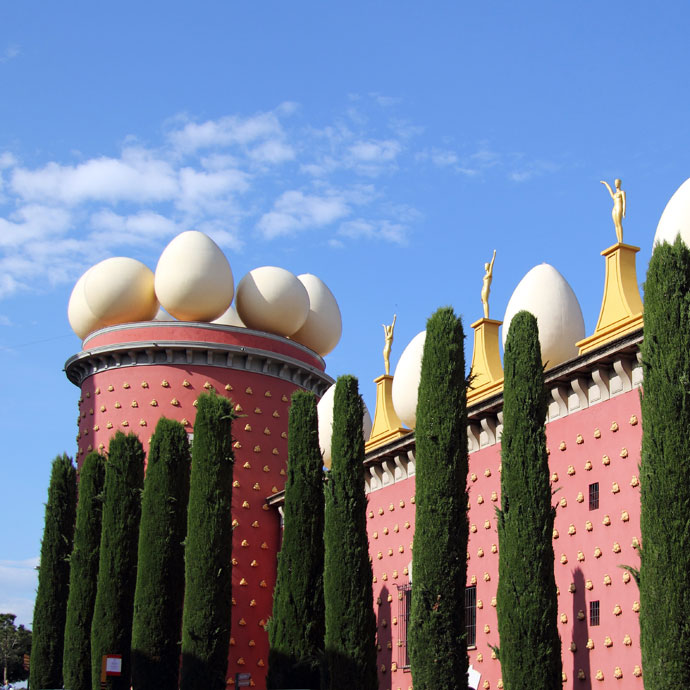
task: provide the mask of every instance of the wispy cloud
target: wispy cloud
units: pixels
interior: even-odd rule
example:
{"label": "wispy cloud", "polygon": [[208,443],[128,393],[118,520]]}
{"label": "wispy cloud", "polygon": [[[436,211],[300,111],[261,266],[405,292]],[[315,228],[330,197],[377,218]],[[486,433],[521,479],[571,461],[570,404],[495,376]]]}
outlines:
{"label": "wispy cloud", "polygon": [[300,105],[287,101],[268,111],[249,114],[227,114],[203,121],[182,113],[162,123],[160,140],[153,146],[129,135],[118,152],[107,156],[74,154],[74,160],[45,160],[34,166],[27,165],[16,151],[0,151],[0,298],[23,291],[39,291],[73,281],[90,264],[114,254],[133,254],[144,259],[154,257],[176,233],[193,228],[207,232],[222,246],[238,253],[251,240],[286,243],[306,232],[318,233],[319,241],[337,248],[357,243],[384,242],[405,246],[420,218],[414,209],[394,204],[396,176],[423,173],[427,166],[481,181],[486,174],[501,174],[518,183],[549,171],[546,162],[531,163],[523,155],[499,153],[487,141],[458,147],[425,134],[424,128],[399,116],[399,100],[376,93],[365,95],[352,94],[337,114],[316,124],[308,120]]}
{"label": "wispy cloud", "polygon": [[20,48],[16,45],[8,45],[0,54],[0,64],[6,63],[15,58],[20,54]]}
{"label": "wispy cloud", "polygon": [[271,239],[279,236],[290,235],[303,230],[322,227],[333,223],[348,215],[350,211],[349,205],[342,194],[332,193],[320,196],[305,194],[301,191],[291,190],[283,193],[276,201],[272,210],[261,217],[257,225],[258,229],[266,238]]}
{"label": "wispy cloud", "polygon": [[32,626],[34,595],[37,584],[37,574],[36,567],[39,561],[38,557],[29,559],[17,561],[9,560],[0,560],[0,613],[14,613],[17,617],[16,624],[23,624],[28,627]]}

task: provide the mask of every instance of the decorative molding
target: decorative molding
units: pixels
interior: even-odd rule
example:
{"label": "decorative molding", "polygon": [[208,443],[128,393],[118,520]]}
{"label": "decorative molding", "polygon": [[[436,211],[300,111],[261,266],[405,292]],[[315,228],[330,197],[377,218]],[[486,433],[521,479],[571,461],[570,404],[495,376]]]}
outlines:
{"label": "decorative molding", "polygon": [[139,366],[166,365],[187,367],[191,365],[216,367],[265,375],[287,381],[321,396],[334,382],[332,378],[320,370],[294,358],[266,350],[228,344],[187,341],[164,341],[160,340],[117,344],[83,351],[69,359],[65,365],[65,371],[69,380],[79,387],[89,376],[109,370]]}
{"label": "decorative molding", "polygon": [[[588,353],[546,372],[546,383],[550,401],[547,413],[546,423],[576,413],[642,386],[642,364],[639,346],[642,339],[642,331],[637,331],[592,353]],[[365,464],[366,493],[371,493],[413,476],[415,471],[415,449],[414,432],[405,437],[383,447],[379,447],[366,455]],[[503,427],[502,392],[492,398],[468,407],[468,451],[469,455],[500,442]]]}

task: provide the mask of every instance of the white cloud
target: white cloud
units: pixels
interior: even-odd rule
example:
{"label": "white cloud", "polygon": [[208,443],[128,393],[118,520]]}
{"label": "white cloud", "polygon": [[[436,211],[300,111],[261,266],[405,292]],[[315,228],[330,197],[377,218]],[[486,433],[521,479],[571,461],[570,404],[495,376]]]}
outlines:
{"label": "white cloud", "polygon": [[36,240],[43,240],[53,236],[59,235],[68,229],[71,223],[71,214],[67,210],[50,206],[46,206],[39,204],[29,204],[19,208],[9,216],[9,220],[0,217],[0,247],[18,247]]}
{"label": "white cloud", "polygon": [[37,574],[36,567],[39,560],[38,557],[19,561],[0,560],[0,613],[14,613],[17,617],[16,623],[31,627],[33,612],[34,595],[37,584]]}
{"label": "white cloud", "polygon": [[98,244],[111,247],[124,246],[137,246],[154,244],[159,240],[168,238],[181,231],[180,227],[172,220],[160,214],[150,211],[143,211],[130,215],[120,215],[109,209],[103,209],[89,216],[89,224],[92,229],[88,237],[89,241]]}
{"label": "white cloud", "polygon": [[271,239],[280,236],[289,235],[302,230],[328,225],[348,215],[349,208],[344,198],[340,195],[335,194],[323,196],[307,195],[300,191],[291,190],[283,193],[275,202],[273,210],[263,215],[256,226],[265,238]]}
{"label": "white cloud", "polygon": [[[302,231],[322,230],[326,241],[337,244],[374,238],[402,244],[412,223],[388,203],[388,194],[374,180],[383,173],[394,175],[403,156],[410,158],[408,139],[416,134],[410,124],[404,136],[397,125],[380,121],[379,105],[393,115],[396,101],[375,93],[347,105],[332,120],[315,127],[305,123],[299,105],[287,101],[270,111],[246,115],[233,114],[198,122],[187,116],[178,116],[164,123],[165,134],[157,146],[142,143],[136,136],[126,136],[120,152],[108,155],[74,154],[74,160],[48,160],[31,167],[8,151],[0,153],[0,298],[22,291],[42,292],[54,285],[73,282],[90,264],[114,254],[133,254],[155,265],[157,254],[175,233],[194,228],[208,233],[223,247],[240,252],[253,231],[268,240],[296,235]],[[372,226],[340,226],[356,214],[362,222]]]}
{"label": "white cloud", "polygon": [[67,166],[52,162],[40,169],[34,171],[23,168],[14,168],[11,180],[11,188],[22,200],[61,203],[69,206],[90,201],[107,201],[113,203],[123,201],[140,202],[153,202],[173,199],[179,190],[175,172],[169,162],[156,158],[149,150],[129,148],[124,150],[121,158],[117,159],[104,157],[92,159],[75,166]]}
{"label": "white cloud", "polygon": [[0,55],[0,64],[8,62],[18,56],[20,53],[19,47],[15,45],[8,45],[5,49]]}
{"label": "white cloud", "polygon": [[361,219],[355,219],[342,223],[338,230],[338,235],[352,239],[363,239],[382,240],[400,245],[405,245],[408,240],[408,230],[404,224],[387,220],[367,220]]}
{"label": "white cloud", "polygon": [[14,155],[9,152],[5,152],[0,154],[0,170],[8,168],[13,167],[17,164],[17,160]]}
{"label": "white cloud", "polygon": [[169,138],[175,148],[184,153],[192,153],[199,150],[217,147],[226,147],[234,144],[247,145],[266,138],[282,138],[283,130],[279,120],[275,113],[267,112],[244,118],[233,116],[228,116],[198,124],[193,122],[187,123],[182,129],[171,132]]}
{"label": "white cloud", "polygon": [[367,141],[358,141],[350,147],[350,153],[353,159],[366,163],[383,163],[393,161],[400,151],[401,147],[398,141],[392,140],[371,140]]}

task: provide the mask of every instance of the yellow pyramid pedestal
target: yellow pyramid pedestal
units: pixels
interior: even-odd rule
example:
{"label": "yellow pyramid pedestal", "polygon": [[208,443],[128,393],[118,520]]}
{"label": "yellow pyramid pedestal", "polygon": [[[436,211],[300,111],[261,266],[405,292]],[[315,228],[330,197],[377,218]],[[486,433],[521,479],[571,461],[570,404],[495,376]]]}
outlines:
{"label": "yellow pyramid pedestal", "polygon": [[502,322],[485,318],[483,318],[470,325],[474,330],[474,346],[472,358],[470,386],[467,396],[468,404],[472,404],[497,393],[503,388],[503,370],[500,356],[498,330]]}
{"label": "yellow pyramid pedestal", "polygon": [[365,444],[366,453],[371,450],[410,433],[409,429],[404,428],[394,408],[392,398],[392,390],[393,376],[384,374],[373,380],[377,385],[376,409],[370,438]]}
{"label": "yellow pyramid pedestal", "polygon": [[635,254],[639,251],[639,247],[618,243],[601,252],[606,260],[604,293],[599,318],[593,334],[578,342],[579,353],[583,354],[641,328],[643,323],[643,306],[637,282]]}

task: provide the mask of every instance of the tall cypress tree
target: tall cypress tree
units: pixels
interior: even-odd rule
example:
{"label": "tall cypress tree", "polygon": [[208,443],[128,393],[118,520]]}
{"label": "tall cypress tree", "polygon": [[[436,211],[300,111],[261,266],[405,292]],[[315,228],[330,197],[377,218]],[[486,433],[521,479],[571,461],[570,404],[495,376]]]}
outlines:
{"label": "tall cypress tree", "polygon": [[176,421],[160,418],[150,444],[144,487],[138,549],[138,561],[132,636],[132,683],[135,690],[177,690],[179,682],[180,638],[184,592],[184,542],[187,526],[187,505],[189,494],[190,454],[188,438],[183,425]]}
{"label": "tall cypress tree", "polygon": [[110,677],[108,687],[112,690],[130,690],[130,653],[134,596],[136,580],[138,539],[141,509],[141,495],[144,478],[144,450],[136,434],[125,435],[119,431],[110,440],[105,477],[97,592],[91,630],[91,654],[92,688],[96,690],[100,688],[101,661],[104,654],[118,654],[122,655],[122,675]]}
{"label": "tall cypress tree", "polygon": [[273,613],[269,628],[268,688],[320,688],[320,664],[323,652],[325,624],[323,586],[324,548],[323,532],[324,524],[323,464],[319,446],[316,400],[312,393],[298,391],[293,394],[289,416],[288,453],[288,472],[285,490],[284,523],[282,546],[278,558],[277,580],[274,594]]}
{"label": "tall cypress tree", "polygon": [[41,550],[37,592],[34,610],[30,685],[37,689],[62,687],[63,677],[62,668],[66,610],[69,591],[70,567],[69,561],[73,543],[77,496],[76,485],[76,470],[70,458],[64,454],[53,461],[45,515],[45,524]]}
{"label": "tall cypress tree", "polygon": [[640,638],[645,689],[651,690],[690,686],[690,577],[690,483],[688,479],[690,472],[690,298],[690,251],[678,237],[673,245],[665,243],[655,248],[650,261],[645,288],[644,338],[642,352],[644,379],[641,401],[643,424],[640,477],[641,489]]}
{"label": "tall cypress tree", "polygon": [[79,473],[78,499],[74,546],[70,561],[70,586],[64,639],[63,670],[65,687],[71,690],[91,690],[91,625],[96,594],[101,534],[101,524],[105,470],[105,457],[93,451],[87,455]]}
{"label": "tall cypress tree", "polygon": [[561,687],[561,649],[557,626],[557,604],[552,537],[555,514],[552,499],[545,431],[547,401],[536,317],[522,310],[513,317],[507,336],[504,359],[504,404],[503,413],[501,493],[502,509],[498,510],[499,572],[497,607],[501,666],[506,690],[554,690]]}
{"label": "tall cypress tree", "polygon": [[368,541],[366,527],[366,499],[364,489],[364,444],[362,428],[363,404],[359,395],[357,379],[351,376],[340,376],[336,384],[333,414],[332,463],[325,494],[325,558],[324,581],[325,616],[325,652],[328,670],[328,690],[355,688],[359,690],[376,690],[378,686],[375,649],[376,622],[373,608],[372,571],[368,555]]}
{"label": "tall cypress tree", "polygon": [[232,589],[231,580],[232,537],[231,506],[234,456],[231,437],[233,413],[231,402],[210,392],[199,397],[194,432],[185,560],[185,576],[186,582],[182,631],[182,649],[181,690],[224,690],[230,634]]}
{"label": "tall cypress tree", "polygon": [[465,362],[462,323],[450,307],[440,309],[428,319],[418,396],[416,432],[416,517],[413,558],[413,585],[408,639],[410,648],[411,668],[415,690],[466,689],[468,661],[466,650],[464,604],[468,531],[467,508],[467,475],[468,471]]}

